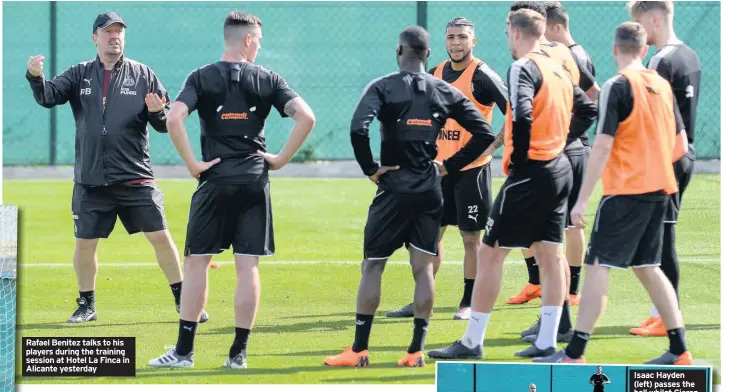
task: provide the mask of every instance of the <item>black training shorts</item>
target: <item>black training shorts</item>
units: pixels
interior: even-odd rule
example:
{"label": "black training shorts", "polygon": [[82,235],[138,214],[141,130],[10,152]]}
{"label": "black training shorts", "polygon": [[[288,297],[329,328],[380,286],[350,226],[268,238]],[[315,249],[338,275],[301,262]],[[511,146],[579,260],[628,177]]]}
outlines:
{"label": "black training shorts", "polygon": [[163,203],[163,194],[154,182],[135,184],[118,184],[107,186],[86,186],[78,184],[74,184],[72,200],[72,209],[75,237],[81,239],[91,239],[108,238],[115,226],[118,216],[128,233],[133,234],[140,232],[150,233],[167,229]]}
{"label": "black training shorts", "polygon": [[653,196],[649,198],[639,195],[635,196],[627,195],[610,195],[602,198],[598,206],[591,236],[586,252],[585,263],[624,269],[631,267],[659,266],[661,262],[665,211],[668,203],[667,196]]}
{"label": "black training shorts", "polygon": [[440,227],[443,210],[443,198],[440,187],[425,192],[417,193],[397,193],[386,190],[378,189],[370,207],[364,233],[364,259],[383,259],[388,258],[398,249],[404,245],[409,246],[432,255],[437,255],[440,233]]}
{"label": "black training shorts", "polygon": [[491,164],[482,166],[455,173],[450,173],[442,178],[441,182],[444,204],[443,216],[441,226],[455,225],[463,232],[476,232],[484,229],[492,204],[491,177]]}
{"label": "black training shorts", "polygon": [[214,255],[233,247],[234,255],[253,256],[269,256],[274,254],[275,249],[270,194],[270,183],[266,181],[244,184],[234,184],[210,182],[206,181],[199,184],[192,197],[186,236],[185,255]]}

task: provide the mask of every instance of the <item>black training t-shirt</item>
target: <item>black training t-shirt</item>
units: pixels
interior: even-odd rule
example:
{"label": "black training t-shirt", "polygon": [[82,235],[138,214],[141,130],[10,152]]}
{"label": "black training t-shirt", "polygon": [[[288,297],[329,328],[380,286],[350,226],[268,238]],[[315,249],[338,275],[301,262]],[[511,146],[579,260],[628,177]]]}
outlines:
{"label": "black training t-shirt", "polygon": [[661,48],[649,61],[648,68],[653,69],[671,84],[681,115],[689,144],[689,150],[688,155],[691,159],[695,159],[695,152],[693,147],[697,109],[699,97],[701,70],[700,63],[696,52],[682,42],[678,41],[670,43]]}
{"label": "black training t-shirt", "polygon": [[609,378],[604,374],[596,374],[598,373],[591,375],[590,381],[593,383],[594,387],[594,392],[603,392],[604,390],[604,383],[609,382]]}
{"label": "black training t-shirt", "polygon": [[463,148],[443,163],[449,173],[455,173],[479,157],[494,140],[494,134],[486,119],[466,96],[453,86],[424,72],[416,73],[401,71],[372,80],[365,88],[353,116],[350,131],[355,156],[364,174],[371,177],[380,166],[373,158],[369,142],[369,127],[376,117],[381,124],[381,166],[399,166],[400,170],[388,171],[380,177],[380,188],[402,193],[418,193],[432,190],[440,186],[440,176],[433,162],[437,154],[436,138],[446,119],[453,118],[473,136]]}
{"label": "black training t-shirt", "polygon": [[268,166],[264,159],[256,154],[258,150],[266,152],[266,145],[264,131],[266,120],[272,108],[276,109],[282,117],[286,117],[284,107],[288,101],[298,96],[279,75],[258,65],[247,63],[236,63],[220,61],[197,69],[188,76],[176,100],[186,104],[190,113],[197,110],[200,119],[201,131],[200,137],[202,158],[206,162],[220,157],[220,162],[201,174],[200,181],[211,181],[223,183],[249,183],[268,179]]}

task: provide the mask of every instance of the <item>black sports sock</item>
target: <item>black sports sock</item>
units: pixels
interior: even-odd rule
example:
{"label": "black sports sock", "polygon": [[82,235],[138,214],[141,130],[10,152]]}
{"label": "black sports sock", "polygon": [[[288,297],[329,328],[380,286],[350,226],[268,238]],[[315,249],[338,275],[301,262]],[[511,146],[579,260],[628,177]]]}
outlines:
{"label": "black sports sock", "polygon": [[564,300],[563,307],[559,324],[558,329],[558,333],[564,333],[572,328],[571,316],[570,311],[569,300]]}
{"label": "black sports sock", "polygon": [[471,301],[473,290],[475,279],[470,279],[464,278],[464,291],[463,296],[460,303],[460,307],[471,307]]}
{"label": "black sports sock", "polygon": [[528,282],[535,285],[540,285],[539,269],[537,265],[534,257],[530,257],[528,258],[524,258],[527,266],[528,272],[529,277]]}
{"label": "black sports sock", "polygon": [[578,331],[576,331],[567,347],[565,349],[565,354],[569,357],[573,359],[577,359],[581,357],[584,353],[586,345],[590,338],[590,335],[586,333]]}
{"label": "black sports sock", "polygon": [[229,357],[232,358],[248,348],[247,347],[248,339],[251,331],[250,329],[240,328],[235,327],[235,338],[233,343],[229,351]]}
{"label": "black sports sock", "polygon": [[175,304],[178,305],[180,304],[182,282],[178,282],[170,285],[171,290],[175,300]]}
{"label": "black sports sock", "polygon": [[428,327],[429,322],[430,321],[418,318],[414,318],[414,324],[413,337],[410,345],[407,352],[411,354],[420,351],[424,351],[424,343]]}
{"label": "black sports sock", "polygon": [[679,267],[676,249],[676,245],[675,224],[671,223],[664,223],[664,230],[662,254],[661,263],[660,267],[672,285],[678,298],[679,272]]}
{"label": "black sports sock", "polygon": [[578,294],[579,290],[579,282],[581,274],[581,266],[576,266],[578,267],[569,266],[571,277],[569,293],[570,294],[574,295]]}
{"label": "black sports sock", "polygon": [[175,351],[180,355],[184,356],[188,354],[193,351],[195,334],[196,328],[198,324],[197,322],[186,321],[181,319],[179,325],[178,340]]}
{"label": "black sports sock", "polygon": [[373,321],[374,315],[365,315],[357,313],[356,316],[356,322],[355,339],[352,348],[354,352],[360,352],[368,348],[368,342]]}
{"label": "black sports sock", "polygon": [[90,308],[95,308],[95,291],[91,291],[83,292],[79,291],[80,297],[86,300],[87,306],[92,307]]}
{"label": "black sports sock", "polygon": [[685,340],[685,328],[675,328],[677,329],[668,330],[669,344],[669,350],[672,354],[676,355],[680,355],[687,351],[687,348]]}

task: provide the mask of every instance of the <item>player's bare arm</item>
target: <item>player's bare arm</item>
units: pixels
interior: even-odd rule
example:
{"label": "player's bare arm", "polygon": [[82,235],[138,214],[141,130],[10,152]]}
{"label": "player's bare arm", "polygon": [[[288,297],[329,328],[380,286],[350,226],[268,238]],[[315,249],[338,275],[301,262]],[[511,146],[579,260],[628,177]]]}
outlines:
{"label": "player's bare arm", "polygon": [[598,83],[596,81],[591,88],[587,91],[586,92],[587,96],[595,103],[597,103],[599,96],[600,91],[601,91]]}
{"label": "player's bare arm", "polygon": [[502,125],[500,132],[496,135],[494,140],[484,153],[484,155],[492,155],[494,151],[495,151],[504,145],[504,137],[505,127],[506,126]]}
{"label": "player's bare arm", "polygon": [[596,136],[588,162],[585,178],[576,203],[571,213],[572,222],[579,228],[583,228],[586,226],[585,213],[590,196],[595,188],[603,170],[610,156],[614,140],[613,136],[608,134],[600,133]]}
{"label": "player's bare arm", "polygon": [[207,170],[214,165],[221,161],[219,157],[209,162],[198,162],[194,154],[183,123],[189,114],[187,104],[177,101],[172,104],[167,119],[167,127],[174,146],[185,163],[188,170],[193,178],[199,178],[201,173]]}
{"label": "player's bare arm", "polygon": [[312,130],[315,124],[315,117],[312,110],[302,97],[296,97],[289,100],[284,107],[284,113],[296,122],[290,136],[280,153],[276,155],[270,153],[259,151],[258,154],[266,159],[271,170],[276,170],[281,168],[286,165],[302,145]]}

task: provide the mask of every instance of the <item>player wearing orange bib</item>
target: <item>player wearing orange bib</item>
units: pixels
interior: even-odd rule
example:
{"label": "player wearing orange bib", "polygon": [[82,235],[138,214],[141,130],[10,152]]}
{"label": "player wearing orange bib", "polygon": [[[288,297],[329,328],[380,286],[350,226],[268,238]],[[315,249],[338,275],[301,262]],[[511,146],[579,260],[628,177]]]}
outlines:
{"label": "player wearing orange bib", "polygon": [[669,198],[679,190],[672,165],[688,152],[688,142],[681,115],[670,84],[655,71],[644,67],[642,61],[648,51],[646,30],[637,22],[625,22],[616,29],[613,50],[618,74],[606,82],[603,88],[595,141],[582,187],[576,204],[571,212],[573,223],[585,227],[585,212],[588,200],[598,181],[602,179],[602,197],[596,214],[585,264],[585,287],[574,333],[566,349],[534,361],[549,363],[586,363],[584,352],[596,324],[607,303],[609,272],[611,268],[632,269],[656,305],[667,330],[669,349],[658,357],[645,363],[653,365],[691,365],[693,360],[686,343],[684,322],[678,307],[677,296],[665,274],[660,269],[665,216]]}
{"label": "player wearing orange bib", "polygon": [[[485,227],[491,204],[491,155],[483,155],[459,171],[442,178],[441,182],[444,201],[444,210],[440,234],[442,238],[447,226],[457,226],[460,231],[465,252],[464,259],[464,290],[458,309],[453,318],[457,320],[468,320],[471,312],[471,297],[476,274],[478,248],[481,231]],[[449,59],[429,70],[430,74],[449,83],[463,93],[491,124],[493,111],[497,106],[502,113],[506,113],[507,99],[507,88],[501,77],[472,54],[477,41],[474,31],[474,24],[466,18],[457,17],[447,23],[445,43]],[[451,157],[471,140],[471,134],[453,119],[448,119],[438,135],[437,142],[438,152],[436,160],[441,162]],[[413,305],[409,304],[402,308],[388,313],[387,317],[413,317]],[[437,258],[433,265],[436,273],[442,260],[443,248],[441,241]]]}
{"label": "player wearing orange bib", "polygon": [[473,293],[471,317],[462,339],[447,347],[430,351],[428,356],[439,359],[478,359],[483,356],[484,338],[502,283],[504,261],[512,249],[528,249],[533,247],[544,281],[540,329],[534,345],[515,354],[521,357],[542,357],[556,352],[558,327],[567,290],[562,262],[558,253],[562,241],[567,211],[567,200],[572,184],[571,165],[563,153],[567,140],[586,131],[570,124],[591,124],[597,116],[597,109],[581,89],[572,84],[558,63],[540,49],[539,40],[545,29],[545,18],[535,11],[523,9],[510,13],[508,32],[510,50],[515,61],[506,75],[509,95],[504,134],[505,145],[502,163],[503,170],[508,176],[495,199],[493,208],[490,212],[478,256],[478,271]]}
{"label": "player wearing orange bib", "polygon": [[[562,70],[570,81],[577,86],[590,97],[596,97],[599,89],[591,72],[586,68],[586,64],[577,61],[568,47],[562,43],[549,41],[544,34],[540,39],[540,49],[560,64]],[[541,296],[539,270],[534,259],[533,250],[529,249],[522,252],[526,262],[529,277],[526,285],[521,291],[507,299],[506,304],[523,304]],[[587,150],[581,140],[586,138],[586,131],[580,135],[568,139],[565,148],[565,153],[571,163],[574,187],[579,189],[587,159]],[[580,266],[584,249],[584,235],[583,231],[574,227],[568,217],[566,223],[567,233],[568,253],[569,258],[562,257],[566,274],[571,275],[569,265]],[[509,11],[513,12],[522,9],[527,9],[537,12],[547,19],[548,15],[545,4],[533,1],[516,1],[511,6]],[[561,340],[568,338],[567,334],[571,326],[568,322],[569,305],[574,306],[580,302],[575,290],[574,295],[570,295],[568,304],[565,308],[565,322],[561,324],[560,330]],[[538,329],[538,323],[521,333],[523,337],[533,336]],[[577,198],[576,190],[570,194],[568,201],[568,208],[572,207]],[[491,148],[496,149],[500,147],[502,138],[497,135],[497,143]]]}

